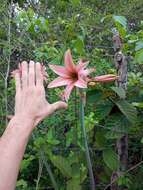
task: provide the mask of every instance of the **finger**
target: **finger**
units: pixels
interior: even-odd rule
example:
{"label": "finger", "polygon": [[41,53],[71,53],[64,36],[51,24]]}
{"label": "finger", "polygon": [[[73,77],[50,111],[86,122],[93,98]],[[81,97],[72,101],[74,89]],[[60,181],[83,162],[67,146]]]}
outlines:
{"label": "finger", "polygon": [[16,92],[20,92],[21,90],[21,85],[20,72],[16,72],[14,75],[16,83]]}
{"label": "finger", "polygon": [[52,104],[51,103],[52,109],[52,111],[55,112],[57,110],[62,109],[66,109],[68,106],[65,102],[59,101],[57,102],[56,102]]}
{"label": "finger", "polygon": [[29,66],[29,84],[30,86],[34,86],[35,84],[35,63],[32,61],[30,61]]}
{"label": "finger", "polygon": [[43,77],[42,70],[42,66],[38,61],[35,66],[36,66],[36,85],[43,85]]}
{"label": "finger", "polygon": [[22,88],[26,87],[28,84],[28,65],[26,61],[24,61],[21,63],[22,75]]}

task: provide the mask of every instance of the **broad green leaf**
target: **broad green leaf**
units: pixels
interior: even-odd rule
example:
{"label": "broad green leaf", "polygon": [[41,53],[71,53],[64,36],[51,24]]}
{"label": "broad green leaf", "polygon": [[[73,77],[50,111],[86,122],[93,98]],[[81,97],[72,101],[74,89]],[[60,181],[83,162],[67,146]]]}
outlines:
{"label": "broad green leaf", "polygon": [[127,118],[121,113],[114,113],[110,115],[109,115],[106,120],[105,123],[105,127],[112,129],[113,133],[115,130],[115,133],[127,133],[129,129],[130,124]]}
{"label": "broad green leaf", "polygon": [[143,49],[143,41],[139,41],[136,43],[135,50],[136,51],[137,51],[141,49]]}
{"label": "broad green leaf", "polygon": [[118,169],[119,165],[118,157],[116,153],[111,149],[105,149],[103,152],[103,159],[105,163],[111,170],[116,171]]}
{"label": "broad green leaf", "polygon": [[95,114],[96,117],[101,120],[102,119],[103,119],[107,116],[108,116],[111,111],[113,107],[113,103],[111,101],[107,100],[106,101],[102,101],[101,103],[96,105]]}
{"label": "broad green leaf", "polygon": [[127,33],[126,30],[127,29],[123,27],[120,23],[116,22],[115,21],[115,25],[121,37],[121,38],[125,38]]}
{"label": "broad green leaf", "polygon": [[135,53],[135,59],[139,64],[143,64],[143,49],[141,49]]}
{"label": "broad green leaf", "polygon": [[113,15],[113,17],[114,21],[119,23],[120,24],[126,29],[127,25],[127,19],[123,16],[119,16]]}
{"label": "broad green leaf", "polygon": [[126,117],[131,123],[135,123],[137,120],[137,111],[135,107],[131,104],[129,103],[125,100],[121,100],[116,102],[115,103],[120,110]]}
{"label": "broad green leaf", "polygon": [[121,99],[125,99],[126,97],[126,95],[125,90],[121,87],[111,87],[111,88]]}
{"label": "broad green leaf", "polygon": [[72,169],[67,159],[61,156],[57,156],[50,154],[50,159],[54,166],[58,168],[63,175],[64,177],[68,177],[71,178],[72,176]]}
{"label": "broad green leaf", "polygon": [[95,90],[91,90],[87,92],[87,102],[90,103],[94,103],[98,102],[103,98],[103,94],[100,90],[94,89]]}

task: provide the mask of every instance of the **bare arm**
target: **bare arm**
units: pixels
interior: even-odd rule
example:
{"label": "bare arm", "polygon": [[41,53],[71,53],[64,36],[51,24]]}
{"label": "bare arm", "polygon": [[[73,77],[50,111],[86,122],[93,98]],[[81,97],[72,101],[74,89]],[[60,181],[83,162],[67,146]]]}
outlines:
{"label": "bare arm", "polygon": [[32,131],[37,124],[46,117],[53,113],[55,110],[67,107],[66,103],[60,101],[52,104],[49,104],[45,98],[45,92],[43,84],[43,76],[41,70],[41,63],[35,63],[31,60],[30,63],[22,62],[21,66],[22,74],[21,74],[18,69],[15,73],[16,86],[15,107],[15,114],[9,123],[5,131],[0,140],[0,190],[14,190],[15,188],[17,178],[19,170],[21,160],[22,160],[25,149]]}

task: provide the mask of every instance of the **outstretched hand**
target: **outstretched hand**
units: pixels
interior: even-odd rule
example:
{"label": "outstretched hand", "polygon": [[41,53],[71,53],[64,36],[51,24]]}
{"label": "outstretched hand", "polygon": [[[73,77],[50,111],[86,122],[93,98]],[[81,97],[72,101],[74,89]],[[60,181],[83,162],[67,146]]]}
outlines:
{"label": "outstretched hand", "polygon": [[52,104],[48,103],[48,102],[45,97],[45,91],[43,83],[44,79],[44,77],[42,71],[42,65],[38,62],[36,63],[32,61],[31,60],[29,64],[27,62],[23,61],[21,64],[20,69],[17,69],[14,73],[14,77],[16,82],[16,86],[15,107],[15,116],[18,118],[34,120],[34,126],[35,126],[46,117],[50,115],[54,112],[59,109],[67,108],[67,104],[65,102],[59,101]]}

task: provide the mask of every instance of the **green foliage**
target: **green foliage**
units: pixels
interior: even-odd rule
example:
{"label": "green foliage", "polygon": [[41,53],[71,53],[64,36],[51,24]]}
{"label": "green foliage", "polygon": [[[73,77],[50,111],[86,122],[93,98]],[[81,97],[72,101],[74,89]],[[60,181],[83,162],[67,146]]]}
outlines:
{"label": "green foliage", "polygon": [[105,149],[103,152],[103,159],[105,163],[112,171],[116,171],[118,169],[119,165],[118,157],[116,153],[111,149]]}
{"label": "green foliage", "polygon": [[[0,24],[0,106],[0,132],[2,134],[6,124],[6,116],[14,113],[14,94],[15,96],[14,82],[9,76],[8,81],[8,87],[6,88],[5,81],[8,65],[8,61],[10,57],[10,71],[16,68],[20,61],[33,59],[37,61],[43,62],[47,69],[49,75],[48,82],[52,80],[55,76],[48,68],[48,64],[64,65],[63,59],[65,50],[71,48],[75,64],[80,57],[84,60],[89,60],[89,67],[95,67],[96,71],[93,76],[111,73],[115,74],[116,70],[113,59],[114,53],[112,39],[114,29],[118,30],[122,38],[124,55],[128,55],[129,62],[128,65],[128,87],[126,91],[120,87],[115,87],[114,82],[109,84],[98,84],[87,89],[87,96],[85,110],[86,114],[85,119],[85,126],[87,131],[95,178],[97,181],[97,190],[102,190],[110,183],[112,172],[116,171],[120,164],[117,157],[116,148],[116,141],[125,134],[128,134],[129,154],[129,166],[133,167],[136,163],[140,162],[143,156],[142,152],[143,132],[142,126],[143,120],[142,118],[143,112],[143,25],[142,21],[143,15],[143,2],[139,0],[102,1],[94,0],[85,1],[81,0],[47,0],[32,1],[18,0],[14,0],[12,6],[9,1],[0,1],[1,5],[0,10],[1,17]],[[89,178],[85,158],[83,142],[78,116],[79,106],[78,93],[73,92],[69,105],[67,110],[58,112],[43,121],[34,132],[35,138],[31,138],[22,162],[16,190],[30,190],[35,189],[38,178],[39,171],[43,170],[39,180],[38,189],[53,189],[53,185],[50,177],[43,160],[40,155],[40,151],[44,152],[46,162],[50,167],[55,180],[60,190],[85,190],[89,189]],[[119,186],[124,186],[131,190],[138,190],[143,189],[142,176],[143,178],[143,168],[141,166],[134,169],[125,175],[121,176],[117,181]],[[45,83],[46,95],[50,103],[59,100],[59,95],[63,89],[48,90]],[[12,14],[9,19],[10,7],[12,7]],[[10,36],[9,33],[9,23],[10,25]],[[8,109],[6,112],[6,105]]]}
{"label": "green foliage", "polygon": [[111,88],[121,99],[125,99],[126,97],[126,95],[125,90],[121,87],[111,87]]}
{"label": "green foliage", "polygon": [[131,106],[133,105],[124,100],[119,100],[121,101],[117,101],[116,104],[120,110],[126,117],[131,123],[135,123],[137,120],[137,112],[135,108],[136,107]]}

